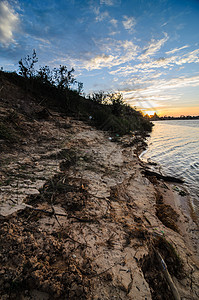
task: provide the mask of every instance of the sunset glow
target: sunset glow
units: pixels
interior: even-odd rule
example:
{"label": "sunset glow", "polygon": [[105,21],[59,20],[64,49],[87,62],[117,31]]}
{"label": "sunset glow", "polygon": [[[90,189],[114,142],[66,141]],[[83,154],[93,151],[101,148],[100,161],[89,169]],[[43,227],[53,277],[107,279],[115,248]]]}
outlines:
{"label": "sunset glow", "polygon": [[199,106],[197,107],[185,107],[177,108],[173,108],[162,110],[161,109],[158,113],[158,115],[163,116],[168,115],[166,116],[170,116],[177,117],[182,115],[187,116],[198,116],[199,114]]}
{"label": "sunset glow", "polygon": [[146,115],[152,116],[157,112],[155,111],[143,111],[143,114]]}

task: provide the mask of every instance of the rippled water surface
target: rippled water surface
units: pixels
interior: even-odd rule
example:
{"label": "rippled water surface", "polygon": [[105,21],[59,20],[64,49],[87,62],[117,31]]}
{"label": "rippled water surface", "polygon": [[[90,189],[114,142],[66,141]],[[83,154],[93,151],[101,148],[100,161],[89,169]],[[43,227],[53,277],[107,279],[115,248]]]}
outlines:
{"label": "rippled water surface", "polygon": [[155,126],[153,127],[153,131],[148,141],[148,150],[143,154],[142,159],[151,161],[160,164],[162,173],[182,178],[185,180],[185,183],[191,193],[193,205],[195,210],[199,213],[199,120],[171,120],[169,121],[158,121],[154,122]]}

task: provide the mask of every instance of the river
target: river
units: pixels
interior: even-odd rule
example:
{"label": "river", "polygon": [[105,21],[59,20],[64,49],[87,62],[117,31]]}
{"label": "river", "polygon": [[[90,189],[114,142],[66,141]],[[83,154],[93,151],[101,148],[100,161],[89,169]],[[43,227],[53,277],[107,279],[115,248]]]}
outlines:
{"label": "river", "polygon": [[170,175],[184,179],[186,188],[189,190],[191,197],[191,205],[199,218],[199,120],[166,120],[164,121],[159,121],[153,122],[154,124],[153,130],[148,142],[148,148],[141,156],[142,160],[154,162],[158,164],[156,167],[165,175]]}

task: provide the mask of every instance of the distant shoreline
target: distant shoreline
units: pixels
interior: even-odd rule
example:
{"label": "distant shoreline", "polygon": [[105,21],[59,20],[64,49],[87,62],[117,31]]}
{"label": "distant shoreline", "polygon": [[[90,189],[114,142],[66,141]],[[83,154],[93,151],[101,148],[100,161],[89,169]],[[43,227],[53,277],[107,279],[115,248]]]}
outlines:
{"label": "distant shoreline", "polygon": [[199,118],[199,116],[189,116],[177,117],[173,117],[167,116],[169,117],[154,117],[150,118],[151,121],[155,121],[170,120],[198,120]]}

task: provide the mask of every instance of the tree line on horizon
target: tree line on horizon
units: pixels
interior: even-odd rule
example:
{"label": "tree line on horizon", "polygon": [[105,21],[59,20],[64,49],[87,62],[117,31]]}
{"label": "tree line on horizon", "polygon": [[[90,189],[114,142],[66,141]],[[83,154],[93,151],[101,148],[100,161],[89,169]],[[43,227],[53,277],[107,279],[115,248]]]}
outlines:
{"label": "tree line on horizon", "polygon": [[155,113],[153,114],[155,115],[148,116],[150,115],[145,115],[146,118],[151,121],[166,120],[186,120],[199,119],[199,116],[193,116],[187,115],[189,116],[182,115],[178,117],[169,116],[165,116],[161,117],[157,115],[159,114]]}

